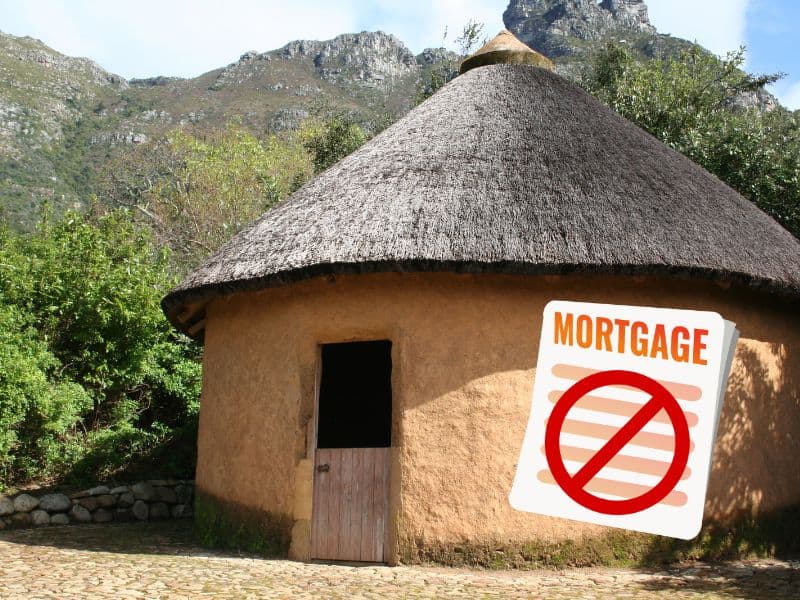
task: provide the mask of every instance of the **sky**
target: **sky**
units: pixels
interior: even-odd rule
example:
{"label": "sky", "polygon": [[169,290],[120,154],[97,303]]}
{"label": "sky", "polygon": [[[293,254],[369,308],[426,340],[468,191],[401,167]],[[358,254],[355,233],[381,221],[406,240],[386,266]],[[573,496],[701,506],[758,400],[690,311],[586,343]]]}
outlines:
{"label": "sky", "polygon": [[[0,0],[0,30],[10,34],[34,36],[64,54],[90,57],[106,69],[127,78],[161,75],[194,76],[234,61],[247,50],[268,51],[295,39],[328,39],[342,33],[379,29],[396,35],[417,54],[425,47],[442,46],[444,31],[449,31],[444,44],[449,46],[469,18],[483,23],[488,36],[503,28],[502,15],[508,0],[208,0]],[[789,108],[800,109],[800,0],[647,0],[651,21],[660,32],[696,41],[719,55],[745,44],[748,50],[747,69],[759,73],[783,72],[787,75],[771,89]]]}

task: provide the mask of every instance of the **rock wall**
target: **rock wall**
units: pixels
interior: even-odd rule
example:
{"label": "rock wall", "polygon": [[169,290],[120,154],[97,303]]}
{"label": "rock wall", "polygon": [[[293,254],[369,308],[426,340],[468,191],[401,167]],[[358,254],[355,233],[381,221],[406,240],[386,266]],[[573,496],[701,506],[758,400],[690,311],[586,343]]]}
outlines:
{"label": "rock wall", "polygon": [[656,31],[649,21],[646,5],[643,0],[604,0],[599,4],[594,0],[511,0],[503,16],[506,27],[527,44],[553,58],[575,53],[581,47],[575,41],[596,41],[605,39],[610,35],[640,34],[655,35]]}
{"label": "rock wall", "polygon": [[11,527],[27,527],[49,525],[66,525],[72,523],[101,523],[125,521],[140,521],[189,517],[193,516],[194,482],[182,480],[150,480],[128,485],[111,487],[102,485],[69,494],[61,492],[34,494],[25,492],[9,497],[0,495],[0,529]]}

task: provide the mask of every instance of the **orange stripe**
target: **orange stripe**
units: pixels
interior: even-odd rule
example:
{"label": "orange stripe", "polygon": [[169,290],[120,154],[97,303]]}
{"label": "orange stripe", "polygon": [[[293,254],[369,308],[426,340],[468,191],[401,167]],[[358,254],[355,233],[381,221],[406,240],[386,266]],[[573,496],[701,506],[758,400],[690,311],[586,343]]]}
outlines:
{"label": "orange stripe", "polygon": [[[610,440],[619,430],[619,427],[566,419],[562,427],[562,433],[565,433],[606,440]],[[640,431],[627,443],[631,444],[670,452],[674,451],[674,436]],[[694,448],[694,443],[690,442],[690,453]]]}
{"label": "orange stripe", "polygon": [[[573,406],[576,408],[622,416],[633,416],[642,408],[642,404],[594,396],[584,396]],[[663,408],[653,419],[653,421],[662,423],[671,424],[671,420]],[[698,416],[690,412],[684,412],[689,427],[694,427],[698,422]],[[564,392],[562,391],[552,391],[548,396],[549,400],[554,403],[558,401]]]}
{"label": "orange stripe", "polygon": [[[675,398],[687,401],[695,401],[700,399],[702,395],[702,391],[699,387],[681,383],[659,380],[659,383],[665,387]],[[557,377],[577,381],[600,371],[592,369],[571,365],[563,364],[556,364],[552,369],[552,373]],[[626,389],[633,389],[637,391],[642,391],[637,388],[632,388],[629,386],[608,386]]]}
{"label": "orange stripe", "polygon": [[[637,497],[651,490],[651,487],[635,484],[604,479],[595,477],[583,488],[587,492],[607,494],[626,499]],[[679,507],[687,504],[688,498],[685,493],[677,491],[672,491],[659,503],[671,506]],[[537,473],[537,478],[542,482],[548,484],[555,484],[555,480],[549,470],[544,470]]]}
{"label": "orange stripe", "polygon": [[[631,472],[662,477],[665,475],[670,466],[670,463],[649,459],[625,455],[616,455],[605,466]],[[586,463],[596,452],[596,450],[560,445],[562,460]],[[688,479],[691,474],[691,470],[687,467],[681,477],[682,480]],[[540,451],[545,454],[543,446]]]}

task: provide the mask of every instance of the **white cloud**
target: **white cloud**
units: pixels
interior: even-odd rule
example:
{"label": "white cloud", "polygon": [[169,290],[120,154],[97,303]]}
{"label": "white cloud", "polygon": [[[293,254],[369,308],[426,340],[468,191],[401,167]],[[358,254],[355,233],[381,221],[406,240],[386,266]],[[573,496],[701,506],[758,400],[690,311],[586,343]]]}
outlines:
{"label": "white cloud", "polygon": [[733,50],[744,44],[745,38],[746,12],[751,0],[647,0],[651,23],[662,33],[668,33],[674,36],[696,41],[716,54],[721,55]]}
{"label": "white cloud", "polygon": [[453,48],[454,42],[468,21],[473,20],[484,24],[483,34],[490,38],[503,29],[502,14],[508,4],[508,0],[400,0],[380,0],[368,3],[377,6],[381,13],[386,16],[386,22],[377,24],[380,28],[391,32],[398,36],[415,52],[419,52],[425,48],[442,45],[443,33],[447,30],[446,46]]}
{"label": "white cloud", "polygon": [[354,2],[331,2],[324,0],[285,1],[229,0],[223,3],[211,0],[139,0],[135,3],[89,0],[31,0],[21,3],[10,0],[0,0],[1,28],[11,34],[35,36],[62,53],[91,57],[108,69],[127,77],[148,76],[159,74],[193,76],[235,60],[242,52],[252,49],[263,51],[273,49],[295,39],[327,39],[344,32],[353,31],[357,20]]}
{"label": "white cloud", "polygon": [[[395,34],[416,53],[427,47],[441,45],[444,29],[448,31],[447,46],[452,47],[466,21],[472,19],[485,23],[484,34],[491,39],[503,26],[502,15],[509,0],[225,0],[141,0],[124,2],[107,0],[0,0],[0,28],[16,35],[31,35],[69,55],[89,56],[110,70],[126,77],[152,76],[157,74],[191,76],[230,63],[246,50],[264,51],[276,48],[294,39],[328,39],[342,33],[378,29]],[[744,40],[746,9],[750,0],[647,0],[652,23],[661,31],[696,41],[718,54],[737,48]]]}
{"label": "white cloud", "polygon": [[416,53],[427,47],[441,45],[443,31],[448,30],[447,45],[451,47],[468,20],[473,19],[486,24],[484,34],[491,38],[503,27],[502,14],[509,0],[225,0],[142,0],[123,2],[104,0],[0,0],[0,28],[10,33],[37,37],[58,51],[74,56],[89,56],[107,69],[129,78],[161,74],[193,76],[229,63],[248,50],[266,51],[279,47],[294,39],[329,39],[341,33],[379,29],[396,35]]}
{"label": "white cloud", "polygon": [[782,105],[783,105],[791,110],[800,110],[800,81],[780,81],[771,87],[770,91],[778,97]]}

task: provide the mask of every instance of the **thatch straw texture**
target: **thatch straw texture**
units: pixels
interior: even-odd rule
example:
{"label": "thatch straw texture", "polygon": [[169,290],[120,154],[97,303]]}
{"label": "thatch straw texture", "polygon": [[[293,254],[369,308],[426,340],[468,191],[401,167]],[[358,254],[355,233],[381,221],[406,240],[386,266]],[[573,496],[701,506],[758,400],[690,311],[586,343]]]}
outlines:
{"label": "thatch straw texture", "polygon": [[556,67],[551,60],[527,46],[507,30],[502,30],[497,36],[463,61],[459,69],[462,74],[471,69],[492,64],[527,64],[552,70]]}
{"label": "thatch straw texture", "polygon": [[443,271],[535,274],[585,272],[668,275],[735,282],[795,296],[800,294],[800,242],[758,208],[709,173],[595,100],[581,89],[548,70],[528,66],[494,65],[469,70],[347,158],[326,171],[232,239],[164,299],[164,308],[172,320],[190,302],[201,303],[217,295],[277,285],[322,274],[385,271]]}

